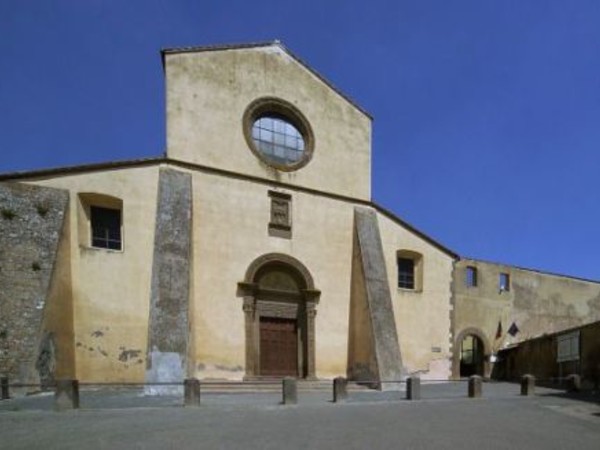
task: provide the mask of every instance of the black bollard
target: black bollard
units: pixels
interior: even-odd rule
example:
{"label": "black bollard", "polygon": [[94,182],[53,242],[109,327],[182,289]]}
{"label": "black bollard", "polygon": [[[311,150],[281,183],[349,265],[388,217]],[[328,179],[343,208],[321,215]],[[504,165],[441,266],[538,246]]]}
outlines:
{"label": "black bollard", "polygon": [[1,396],[1,400],[6,400],[10,398],[9,391],[9,385],[8,378],[6,377],[2,377],[0,378]]}
{"label": "black bollard", "polygon": [[282,381],[282,402],[284,405],[295,404],[297,403],[297,379],[290,377],[285,377]]}
{"label": "black bollard", "polygon": [[469,377],[468,386],[468,394],[469,398],[478,398],[482,396],[482,377],[477,375],[472,375],[474,376]]}
{"label": "black bollard", "polygon": [[200,406],[200,381],[194,377],[190,379],[184,379],[184,406],[189,407],[195,407]]}
{"label": "black bollard", "polygon": [[406,380],[407,382],[406,399],[411,400],[420,400],[421,396],[421,386],[419,377],[410,377]]}
{"label": "black bollard", "polygon": [[64,380],[56,380],[56,387],[54,399],[55,401],[54,405],[56,410],[60,411],[79,408],[79,387],[78,380],[66,379]]}
{"label": "black bollard", "polygon": [[567,391],[570,392],[579,392],[581,389],[581,379],[580,375],[576,374],[570,374],[570,375],[566,377],[567,387]]}
{"label": "black bollard", "polygon": [[333,380],[333,403],[343,402],[347,400],[347,379],[343,377],[338,377]]}
{"label": "black bollard", "polygon": [[527,374],[521,378],[521,395],[524,396],[530,396],[534,395],[535,387],[535,378],[533,375]]}

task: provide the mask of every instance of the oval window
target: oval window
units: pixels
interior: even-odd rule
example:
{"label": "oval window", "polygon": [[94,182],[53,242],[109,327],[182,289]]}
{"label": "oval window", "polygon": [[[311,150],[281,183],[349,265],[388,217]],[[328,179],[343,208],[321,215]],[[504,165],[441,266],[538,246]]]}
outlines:
{"label": "oval window", "polygon": [[252,138],[257,148],[264,157],[275,164],[288,166],[297,163],[302,159],[305,149],[305,145],[304,138],[295,126],[285,119],[271,115],[267,115],[257,119],[252,126]]}
{"label": "oval window", "polygon": [[245,136],[252,151],[264,162],[277,169],[285,171],[296,170],[305,165],[311,159],[314,142],[311,128],[308,122],[296,107],[291,104],[280,99],[272,98],[263,98],[255,101],[247,108],[244,118],[244,124]]}

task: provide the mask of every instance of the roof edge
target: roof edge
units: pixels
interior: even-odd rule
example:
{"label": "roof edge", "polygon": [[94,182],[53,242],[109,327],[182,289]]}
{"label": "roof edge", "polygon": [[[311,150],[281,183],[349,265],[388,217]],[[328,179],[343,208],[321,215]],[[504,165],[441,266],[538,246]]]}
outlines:
{"label": "roof edge", "polygon": [[545,333],[519,341],[512,343],[506,347],[498,350],[498,352],[504,352],[513,350],[517,348],[526,343],[539,340],[548,339],[552,339],[564,334],[566,334],[577,331],[581,331],[582,329],[587,328],[598,326],[600,323],[599,319],[594,321],[585,323],[571,327],[549,333]]}
{"label": "roof edge", "polygon": [[421,238],[438,249],[445,253],[449,256],[456,260],[460,259],[460,255],[459,255],[428,235],[422,232],[415,227],[409,223],[400,218],[394,213],[386,209],[373,201],[369,202],[376,210],[395,222]]}
{"label": "roof edge", "polygon": [[468,261],[473,261],[492,265],[509,267],[518,270],[537,273],[543,275],[547,275],[557,277],[565,278],[578,281],[597,284],[600,284],[600,280],[591,279],[564,274],[538,269],[530,268],[499,262],[469,257],[460,257],[461,260]]}
{"label": "roof edge", "polygon": [[537,269],[530,268],[499,262],[464,256],[458,254],[402,219],[392,212],[372,200],[366,200],[317,190],[261,178],[213,168],[166,157],[167,156],[158,156],[138,159],[67,166],[35,170],[0,173],[0,182],[18,181],[27,178],[32,179],[56,175],[91,172],[96,171],[148,166],[162,163],[208,171],[225,175],[230,175],[265,183],[272,184],[309,193],[324,195],[329,197],[373,207],[376,210],[398,224],[456,260],[471,261],[500,266],[504,266],[524,271],[531,272],[589,283],[600,284],[600,280],[596,280]]}
{"label": "roof edge", "polygon": [[255,181],[297,190],[313,194],[322,195],[340,200],[372,207],[377,211],[445,253],[454,259],[460,259],[459,255],[405,221],[401,219],[395,214],[373,201],[343,195],[290,184],[264,178],[213,168],[171,158],[161,156],[149,158],[79,165],[28,171],[23,171],[0,174],[0,182],[6,182],[68,174],[91,172],[101,170],[111,170],[160,164],[171,164],[189,169],[204,170],[222,175],[233,176]]}
{"label": "roof edge", "polygon": [[373,121],[373,116],[367,110],[362,107],[353,99],[338,88],[330,81],[313,68],[293,52],[278,39],[271,41],[262,41],[250,43],[232,44],[222,44],[201,46],[171,47],[164,48],[160,50],[163,69],[165,65],[165,56],[170,54],[189,53],[194,53],[216,51],[236,50],[274,46],[278,47],[330,88],[370,120]]}
{"label": "roof edge", "polygon": [[50,168],[46,169],[40,169],[20,171],[4,173],[0,173],[0,182],[17,181],[27,178],[36,178],[48,176],[75,173],[82,173],[103,170],[107,170],[150,165],[158,163],[162,163],[168,161],[166,157],[162,156],[158,157],[153,157],[130,160],[84,164]]}

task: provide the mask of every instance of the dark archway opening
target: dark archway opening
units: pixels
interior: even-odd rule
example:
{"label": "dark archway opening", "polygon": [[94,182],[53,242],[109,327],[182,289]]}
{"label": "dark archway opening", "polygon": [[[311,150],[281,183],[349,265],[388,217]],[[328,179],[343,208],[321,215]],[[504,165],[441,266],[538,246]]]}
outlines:
{"label": "dark archway opening", "polygon": [[460,353],[460,377],[468,377],[474,375],[484,376],[484,345],[482,340],[478,337],[472,334],[468,334],[462,339]]}

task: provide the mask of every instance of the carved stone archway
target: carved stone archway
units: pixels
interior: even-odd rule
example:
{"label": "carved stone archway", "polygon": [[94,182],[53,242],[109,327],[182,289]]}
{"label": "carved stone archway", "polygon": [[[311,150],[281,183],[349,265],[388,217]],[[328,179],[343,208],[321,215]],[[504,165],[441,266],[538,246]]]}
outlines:
{"label": "carved stone archway", "polygon": [[297,378],[316,379],[315,356],[315,325],[316,309],[320,296],[320,291],[315,288],[313,278],[307,268],[298,260],[288,255],[277,253],[270,253],[262,256],[253,261],[248,268],[243,281],[238,283],[238,296],[243,297],[243,308],[245,316],[245,342],[246,370],[245,379],[254,379],[265,375],[261,367],[261,321],[271,318],[275,320],[294,320],[297,325]]}
{"label": "carved stone archway", "polygon": [[462,343],[465,337],[471,335],[479,339],[483,345],[483,363],[482,376],[489,379],[491,372],[490,357],[492,353],[492,348],[489,340],[483,331],[475,327],[471,327],[463,330],[459,333],[454,341],[453,349],[452,370],[452,379],[458,379],[461,377],[460,372],[460,367]]}

